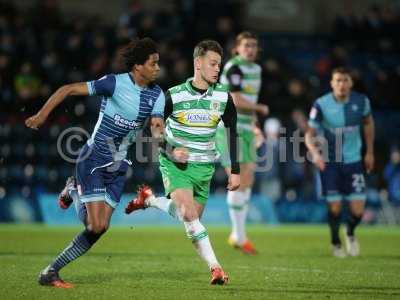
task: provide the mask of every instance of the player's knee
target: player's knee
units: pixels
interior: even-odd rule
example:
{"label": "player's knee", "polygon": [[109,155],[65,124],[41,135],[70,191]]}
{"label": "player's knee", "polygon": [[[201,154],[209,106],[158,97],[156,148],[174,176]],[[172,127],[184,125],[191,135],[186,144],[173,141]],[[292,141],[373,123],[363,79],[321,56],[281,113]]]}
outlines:
{"label": "player's knee", "polygon": [[109,228],[109,224],[110,223],[106,222],[103,224],[103,233],[105,233]]}
{"label": "player's knee", "polygon": [[185,222],[189,222],[199,218],[199,214],[193,205],[193,207],[189,206],[191,207],[184,207],[181,211],[182,217]]}
{"label": "player's knee", "polygon": [[339,216],[341,213],[341,207],[339,206],[330,206],[329,209],[329,213],[334,216]]}
{"label": "player's knee", "polygon": [[244,190],[252,186],[254,182],[254,177],[250,174],[245,175],[247,176],[242,176],[241,179],[240,186],[239,190]]}
{"label": "player's knee", "polygon": [[357,207],[352,207],[350,208],[351,214],[355,217],[362,217],[364,211],[364,207],[362,206],[355,206]]}
{"label": "player's knee", "polygon": [[330,214],[334,217],[339,217],[341,213],[339,210],[330,210]]}
{"label": "player's knee", "polygon": [[95,227],[93,231],[97,234],[101,234],[100,235],[104,234],[107,230],[107,229],[104,225],[100,225],[100,226]]}
{"label": "player's knee", "polygon": [[246,184],[247,182],[247,188],[252,187],[252,186],[254,183],[254,176],[252,172],[249,174]]}
{"label": "player's knee", "polygon": [[352,211],[351,214],[354,216],[352,217],[358,218],[362,218],[363,214],[363,210],[354,210],[356,211]]}
{"label": "player's knee", "polygon": [[194,213],[188,213],[183,216],[183,220],[186,222],[190,222],[194,220],[199,218],[198,214]]}
{"label": "player's knee", "polygon": [[93,221],[88,227],[90,231],[91,231],[96,234],[100,234],[100,235],[106,232],[108,228],[108,224],[104,223],[106,222],[98,221]]}

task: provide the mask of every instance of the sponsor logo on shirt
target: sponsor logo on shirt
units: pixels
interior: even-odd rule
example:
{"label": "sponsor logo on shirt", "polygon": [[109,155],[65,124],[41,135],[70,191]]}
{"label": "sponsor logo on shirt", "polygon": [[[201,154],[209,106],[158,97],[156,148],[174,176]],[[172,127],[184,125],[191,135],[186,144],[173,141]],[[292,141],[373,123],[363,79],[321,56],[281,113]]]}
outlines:
{"label": "sponsor logo on shirt", "polygon": [[208,114],[195,114],[191,113],[186,115],[186,121],[189,123],[209,123],[211,119],[211,116]]}
{"label": "sponsor logo on shirt", "polygon": [[122,117],[118,114],[114,115],[114,124],[120,127],[122,127],[128,129],[135,129],[139,128],[141,124],[139,124],[133,120],[129,120]]}
{"label": "sponsor logo on shirt", "polygon": [[251,94],[256,94],[257,92],[255,88],[256,87],[254,87],[251,85],[247,85],[243,87],[243,92]]}

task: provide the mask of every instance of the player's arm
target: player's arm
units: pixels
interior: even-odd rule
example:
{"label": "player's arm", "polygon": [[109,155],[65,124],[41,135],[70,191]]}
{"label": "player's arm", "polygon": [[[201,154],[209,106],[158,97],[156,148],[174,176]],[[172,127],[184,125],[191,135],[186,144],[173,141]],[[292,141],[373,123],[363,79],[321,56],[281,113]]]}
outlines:
{"label": "player's arm", "polygon": [[32,116],[25,121],[26,126],[33,129],[38,129],[46,120],[49,115],[59,104],[63,102],[66,97],[71,96],[85,96],[89,95],[88,88],[86,82],[80,82],[76,83],[70,84],[60,87],[55,93],[54,92],[39,111],[38,113]]}
{"label": "player's arm", "polygon": [[[168,144],[167,143],[165,139],[165,135],[163,134],[161,135],[163,138],[160,144],[160,147],[164,149],[164,153],[172,159],[177,162],[182,163],[186,163],[188,159],[189,155],[188,151],[189,150],[184,147],[175,147]],[[172,114],[173,110],[173,104],[170,92],[168,90],[165,94],[164,118],[164,121],[166,121],[168,117]]]}
{"label": "player's arm", "polygon": [[322,172],[325,168],[325,162],[323,158],[320,153],[319,149],[317,145],[317,128],[319,127],[322,120],[322,113],[317,103],[315,103],[310,112],[310,118],[308,123],[308,127],[305,134],[305,143],[307,148],[310,152],[312,156],[313,162]]}
{"label": "player's arm", "polygon": [[374,148],[375,130],[374,121],[371,112],[369,101],[370,100],[366,99],[366,104],[364,113],[363,124],[363,130],[366,149],[364,160],[366,170],[368,173],[372,171],[374,167]]}
{"label": "player's arm", "polygon": [[114,75],[110,74],[96,80],[92,81],[75,83],[62,86],[53,94],[51,96],[37,114],[29,118],[25,122],[26,126],[33,129],[38,129],[46,120],[49,115],[66,97],[71,96],[79,96],[98,95],[108,97],[112,97],[115,89],[116,83],[116,79]]}
{"label": "player's arm", "polygon": [[252,103],[247,100],[242,96],[240,92],[231,92],[232,97],[234,103],[236,107],[242,110],[245,110],[260,113],[260,114],[265,116],[269,114],[269,109],[267,105],[263,104],[256,103]]}
{"label": "player's arm", "polygon": [[235,106],[231,97],[231,95],[229,95],[226,107],[223,116],[222,114],[222,119],[226,128],[227,128],[229,132],[228,136],[229,140],[229,148],[231,164],[231,174],[230,174],[227,188],[232,191],[238,189],[240,185],[240,166],[237,157],[237,114]]}
{"label": "player's arm", "polygon": [[226,76],[229,83],[229,87],[232,97],[234,103],[237,108],[244,110],[253,112],[257,112],[263,115],[267,115],[269,112],[268,106],[263,104],[252,103],[244,98],[241,94],[242,86],[243,74],[238,66],[232,66],[227,72]]}
{"label": "player's arm", "polygon": [[165,96],[162,90],[154,105],[151,116],[151,120],[150,125],[151,129],[152,137],[160,139],[163,137],[164,131],[164,120],[165,100]]}
{"label": "player's arm", "polygon": [[316,144],[316,135],[317,137],[316,129],[309,126],[305,134],[305,143],[307,148],[310,152],[312,156],[313,162],[322,172],[325,168],[325,163]]}

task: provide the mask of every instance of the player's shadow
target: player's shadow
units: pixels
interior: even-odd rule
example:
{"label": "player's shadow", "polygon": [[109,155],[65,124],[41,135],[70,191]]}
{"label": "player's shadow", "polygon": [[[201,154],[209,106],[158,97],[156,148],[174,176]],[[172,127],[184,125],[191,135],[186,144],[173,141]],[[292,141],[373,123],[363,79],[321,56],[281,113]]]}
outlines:
{"label": "player's shadow", "polygon": [[133,269],[129,271],[107,272],[101,273],[95,272],[91,274],[83,275],[74,275],[73,282],[77,284],[96,284],[110,282],[110,277],[113,280],[125,280],[127,277],[131,280],[139,281],[143,280],[145,281],[151,278],[152,280],[161,282],[168,278],[169,281],[177,281],[181,282],[183,277],[187,277],[187,272],[183,270],[181,272],[177,271],[172,272],[148,271],[145,269],[140,269],[140,273],[138,269]]}
{"label": "player's shadow", "polygon": [[[92,256],[109,258],[116,257],[123,257],[140,255],[142,257],[147,257],[152,258],[157,257],[157,258],[161,257],[159,253],[153,253],[131,252],[100,252],[102,253],[95,252],[91,252],[84,255],[87,257]],[[54,256],[58,254],[58,252],[57,251],[35,252],[30,252],[8,251],[0,251],[0,256],[8,256],[12,255],[19,256],[49,256],[47,255]],[[165,257],[169,258],[172,256],[165,255]]]}

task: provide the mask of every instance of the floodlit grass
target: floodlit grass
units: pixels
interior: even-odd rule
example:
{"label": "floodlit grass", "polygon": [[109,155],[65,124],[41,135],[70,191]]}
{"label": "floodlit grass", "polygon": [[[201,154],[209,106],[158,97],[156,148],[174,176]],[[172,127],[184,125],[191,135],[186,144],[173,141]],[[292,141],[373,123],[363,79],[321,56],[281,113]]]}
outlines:
{"label": "floodlit grass", "polygon": [[85,255],[62,270],[61,274],[63,279],[76,285],[73,289],[65,290],[39,286],[37,282],[37,275],[70,241],[81,229],[76,227],[56,228],[39,225],[0,225],[0,299],[173,299],[400,299],[400,228],[390,227],[359,227],[358,234],[361,244],[361,257],[340,259],[331,257],[327,226],[306,226],[298,225],[274,227],[249,227],[249,235],[260,252],[257,256],[249,257],[231,248],[226,242],[229,230],[222,227],[209,227],[209,233],[218,258],[230,277],[229,286],[210,286],[207,266],[199,259],[190,242],[186,238],[182,227],[114,227]]}

